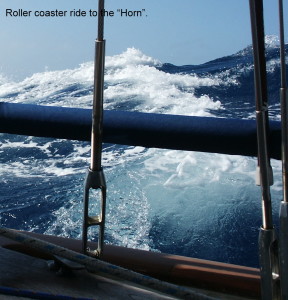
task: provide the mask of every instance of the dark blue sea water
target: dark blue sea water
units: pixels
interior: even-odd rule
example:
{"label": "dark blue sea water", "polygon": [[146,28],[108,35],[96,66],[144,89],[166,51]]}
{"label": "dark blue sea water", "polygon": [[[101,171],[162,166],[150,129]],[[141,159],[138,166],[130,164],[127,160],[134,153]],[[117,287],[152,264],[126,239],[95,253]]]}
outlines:
{"label": "dark blue sea water", "polygon": [[[256,158],[249,157],[143,148],[118,145],[104,145],[103,161],[108,189],[106,242],[125,246],[251,266],[258,266],[257,241],[261,218],[260,188],[255,185]],[[233,118],[254,118],[253,63],[251,45],[235,54],[198,65],[177,66],[167,63],[162,63],[132,48],[119,55],[107,57],[105,80],[105,109]],[[83,184],[90,157],[89,143],[1,134],[0,144],[1,226],[69,237],[81,237]],[[4,73],[0,77],[0,101],[76,107],[91,107],[92,98],[93,62],[80,65],[77,69],[38,73],[18,83],[6,78]],[[280,86],[279,49],[276,43],[267,43],[267,71],[270,117],[275,120],[280,120],[279,90]],[[281,161],[272,160],[275,178],[271,189],[274,221],[277,226],[279,204],[282,196]]]}

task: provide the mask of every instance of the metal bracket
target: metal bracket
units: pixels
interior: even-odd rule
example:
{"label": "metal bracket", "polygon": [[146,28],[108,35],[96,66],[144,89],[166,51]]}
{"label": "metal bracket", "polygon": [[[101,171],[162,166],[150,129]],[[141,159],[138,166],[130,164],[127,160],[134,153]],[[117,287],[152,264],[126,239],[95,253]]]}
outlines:
{"label": "metal bracket", "polygon": [[283,201],[282,200],[280,207],[280,229],[279,240],[280,248],[279,246],[280,251],[279,255],[280,259],[280,266],[281,282],[282,298],[283,300],[287,300],[288,298],[288,203]]}
{"label": "metal bracket", "polygon": [[[261,182],[260,167],[258,166],[257,165],[256,172],[255,182],[257,186],[261,186]],[[274,183],[273,174],[273,170],[271,166],[269,166],[268,176],[269,178],[269,184],[271,187]]]}
{"label": "metal bracket", "polygon": [[275,229],[265,229],[262,227],[259,233],[259,256],[260,262],[261,282],[261,286],[262,300],[281,299],[280,292],[280,279],[279,268],[278,247],[278,243],[276,238]]}
{"label": "metal bracket", "polygon": [[[92,256],[101,257],[102,251],[104,244],[104,233],[105,221],[106,199],[106,183],[104,174],[102,168],[98,171],[93,171],[90,169],[88,169],[87,178],[86,176],[84,191],[84,213],[83,222],[82,245],[82,249],[85,254]],[[97,215],[89,215],[89,195],[90,189],[100,189],[101,193],[100,206],[100,213]],[[98,248],[93,250],[88,248],[87,244],[88,242],[88,228],[92,226],[99,226],[98,239]]]}
{"label": "metal bracket", "polygon": [[80,264],[57,255],[53,255],[54,260],[51,260],[47,262],[49,270],[56,272],[59,274],[68,276],[72,275],[73,271],[77,271],[85,269],[85,267],[84,266]]}

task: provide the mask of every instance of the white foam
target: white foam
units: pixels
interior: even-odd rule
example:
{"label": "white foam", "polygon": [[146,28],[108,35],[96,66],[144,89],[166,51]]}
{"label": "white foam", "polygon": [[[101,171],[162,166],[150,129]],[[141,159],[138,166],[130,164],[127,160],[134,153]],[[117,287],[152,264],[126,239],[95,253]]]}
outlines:
{"label": "white foam", "polygon": [[106,60],[105,65],[108,69],[118,69],[122,67],[126,68],[127,65],[133,65],[138,66],[136,65],[161,66],[161,62],[158,60],[148,56],[144,54],[139,50],[134,48],[128,48],[126,51],[118,55],[112,56],[108,56]]}
{"label": "white foam", "polygon": [[156,150],[150,149],[148,152],[150,157],[145,160],[144,164],[147,172],[154,175],[158,173],[157,177],[162,179],[162,185],[176,189],[188,188],[199,185],[202,186],[204,185],[208,187],[210,183],[222,181],[224,176],[229,176],[232,178],[240,174],[246,178],[247,182],[251,182],[251,177],[254,181],[256,168],[255,163],[255,159],[252,159],[240,156],[235,156],[218,154],[200,153],[194,152],[178,151]]}
{"label": "white foam", "polygon": [[[129,147],[111,146],[103,150],[103,163],[108,185],[107,232],[109,237],[118,244],[146,249],[153,248],[149,235],[153,218],[168,219],[182,238],[192,230],[198,238],[205,229],[213,225],[212,218],[207,222],[206,215],[213,216],[214,220],[225,210],[236,202],[247,203],[252,197],[257,203],[260,193],[254,183],[256,160],[252,158],[214,154]],[[160,70],[161,62],[147,56],[137,49],[131,48],[121,54],[106,59],[105,92],[105,109],[125,109],[149,112],[207,116],[212,114],[208,111],[221,108],[221,103],[205,95],[195,96],[196,87],[238,84],[237,78],[242,72],[251,70],[250,66],[245,66],[232,76],[235,71],[227,70],[215,76],[200,77],[194,74],[170,74]],[[93,62],[88,62],[72,70],[68,70],[38,73],[18,83],[0,78],[0,97],[6,97],[4,101],[79,107],[91,107],[92,98]],[[90,160],[90,146],[86,143],[66,142],[70,149],[61,154],[62,146],[53,145],[52,141],[38,143],[33,137],[24,140],[7,140],[0,144],[1,156],[9,150],[37,150],[45,158],[35,158],[28,154],[21,157],[16,156],[1,163],[0,174],[3,178],[7,176],[40,178],[76,175],[84,179]],[[47,233],[79,237],[81,224],[82,206],[78,192],[83,190],[83,180],[77,180],[70,196],[65,199],[65,205],[52,211],[53,221],[49,221]],[[282,170],[278,162],[273,162],[277,180],[272,189],[277,199],[281,190],[281,182],[278,177]],[[39,225],[35,225],[31,230],[39,229]]]}
{"label": "white foam", "polygon": [[218,85],[222,82],[219,78],[200,78],[194,74],[190,75],[186,74],[171,74],[158,70],[155,65],[158,63],[146,57],[143,60],[143,54],[138,50],[133,49],[129,50],[122,54],[118,66],[116,58],[112,60],[113,62],[113,68],[108,69],[105,78],[109,87],[105,90],[106,108],[110,109],[114,109],[118,104],[127,102],[132,103],[137,111],[192,115],[210,115],[208,109],[218,109],[222,104],[218,101],[214,101],[205,94],[197,98],[194,94],[195,87]]}
{"label": "white foam", "polygon": [[265,35],[265,45],[266,49],[273,48],[279,48],[280,41],[278,36],[276,35]]}
{"label": "white foam", "polygon": [[[139,50],[132,48],[128,48],[123,54],[107,57],[105,81],[107,86],[104,92],[105,104],[105,109],[116,109],[119,105],[123,110],[123,104],[127,104],[126,109],[130,110],[132,105],[132,109],[138,111],[206,116],[210,115],[209,109],[217,109],[221,107],[221,103],[210,98],[206,95],[194,96],[194,89],[200,86],[210,86],[222,84],[227,84],[226,77],[224,81],[219,77],[211,77],[201,78],[192,74],[170,74],[159,70],[155,67],[160,66],[160,62],[144,54]],[[32,103],[46,105],[72,106],[75,107],[91,107],[92,103],[93,62],[87,62],[72,70],[53,71],[38,73],[18,83],[14,82],[7,82],[1,85],[0,96],[10,102]],[[78,95],[82,90],[85,96]]]}

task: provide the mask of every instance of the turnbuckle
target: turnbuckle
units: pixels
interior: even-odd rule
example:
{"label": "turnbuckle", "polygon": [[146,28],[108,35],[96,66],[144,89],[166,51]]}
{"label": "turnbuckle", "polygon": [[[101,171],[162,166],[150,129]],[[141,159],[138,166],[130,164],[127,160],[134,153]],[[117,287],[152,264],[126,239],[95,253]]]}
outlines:
{"label": "turnbuckle", "polygon": [[[82,241],[82,250],[85,254],[96,257],[101,258],[101,256],[104,244],[104,233],[105,221],[106,199],[106,183],[104,173],[102,168],[97,171],[93,171],[90,169],[88,169],[87,177],[86,177],[84,189],[84,216],[83,220]],[[101,193],[101,200],[100,211],[98,215],[89,215],[89,196],[90,189],[100,189]],[[88,240],[88,228],[92,226],[99,226],[98,239],[98,245],[97,249],[91,249],[87,246]]]}

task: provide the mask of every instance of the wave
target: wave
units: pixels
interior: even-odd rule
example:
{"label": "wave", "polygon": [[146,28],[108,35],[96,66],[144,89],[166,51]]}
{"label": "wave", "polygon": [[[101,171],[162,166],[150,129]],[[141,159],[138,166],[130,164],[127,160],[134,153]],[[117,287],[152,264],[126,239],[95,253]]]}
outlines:
{"label": "wave", "polygon": [[[103,160],[108,188],[108,196],[106,242],[114,244],[253,266],[257,266],[257,236],[261,221],[260,189],[254,185],[256,158],[160,149],[149,149],[116,145],[104,145]],[[108,109],[204,116],[254,118],[253,65],[251,47],[249,46],[235,54],[199,65],[176,66],[161,62],[144,54],[139,50],[131,48],[120,54],[106,58],[104,106]],[[89,164],[90,148],[89,143],[16,136],[2,134],[0,145],[0,169],[2,192],[0,197],[2,218],[1,222],[4,226],[71,237],[80,237],[81,227],[83,181]],[[0,95],[1,101],[91,108],[93,89],[93,62],[87,62],[74,69],[37,73],[19,82],[11,81],[4,76],[0,76]],[[267,48],[269,93],[271,117],[279,120],[279,50],[272,40],[271,45]],[[278,216],[278,204],[281,199],[281,162],[272,161],[276,180],[272,190],[274,206],[273,216]],[[243,223],[250,229],[243,229]],[[14,195],[11,200],[11,188]]]}
{"label": "wave", "polygon": [[[170,74],[159,69],[160,63],[154,59],[143,54],[141,51],[132,48],[119,55],[111,57],[107,57],[105,80],[106,87],[104,93],[105,101],[104,105],[106,109],[134,110],[146,112],[152,112],[206,116],[210,115],[207,109],[216,109],[220,107],[221,103],[206,96],[208,95],[195,96],[194,91],[196,87],[203,86],[220,85],[220,79],[211,77],[201,78],[194,74]],[[0,97],[5,101],[51,105],[82,107],[91,107],[91,101],[93,88],[92,84],[93,80],[93,62],[82,64],[77,69],[69,70],[37,73],[19,83],[9,82],[1,85]]]}

